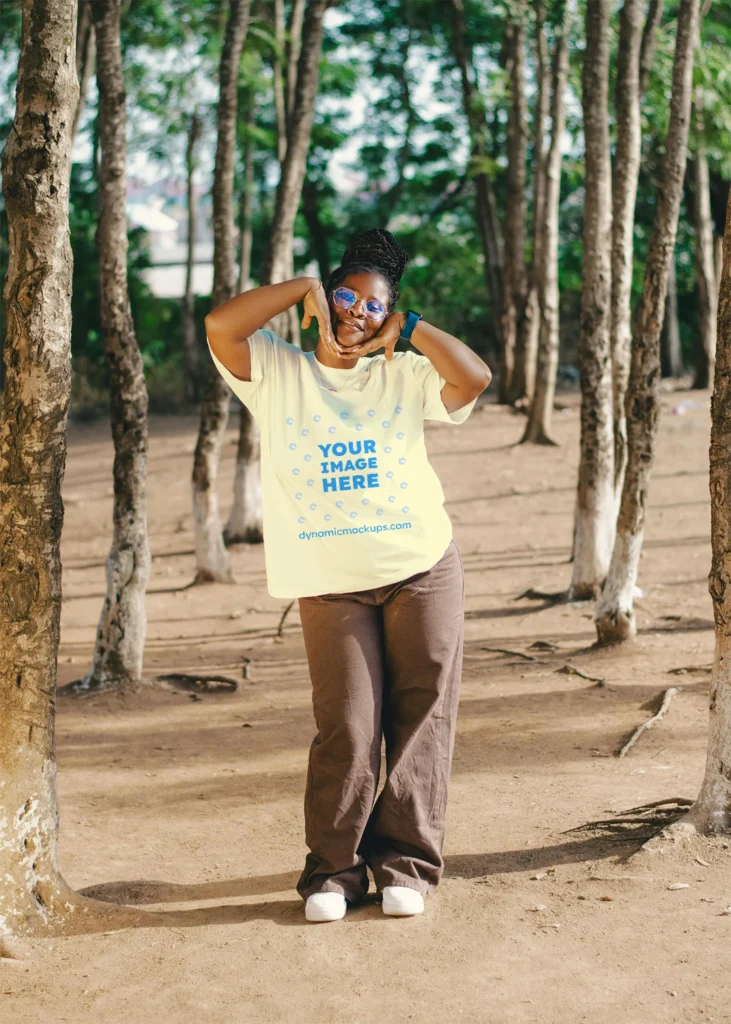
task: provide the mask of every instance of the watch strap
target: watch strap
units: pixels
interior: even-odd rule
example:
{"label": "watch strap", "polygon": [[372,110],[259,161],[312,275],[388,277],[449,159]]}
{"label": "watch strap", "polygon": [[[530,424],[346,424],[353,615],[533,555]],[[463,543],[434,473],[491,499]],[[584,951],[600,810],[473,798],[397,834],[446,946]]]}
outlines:
{"label": "watch strap", "polygon": [[423,318],[421,314],[409,309],[407,315],[404,325],[399,336],[399,340],[410,341],[412,334],[417,322]]}

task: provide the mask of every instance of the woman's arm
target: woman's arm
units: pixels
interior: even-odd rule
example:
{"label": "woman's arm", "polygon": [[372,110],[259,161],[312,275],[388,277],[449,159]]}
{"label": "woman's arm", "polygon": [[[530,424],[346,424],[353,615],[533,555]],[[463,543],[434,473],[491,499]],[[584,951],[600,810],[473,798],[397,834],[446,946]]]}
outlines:
{"label": "woman's arm", "polygon": [[[462,341],[422,319],[417,322],[410,339],[412,345],[429,359],[441,377],[447,382],[442,390],[442,395],[448,410],[447,399],[456,401],[460,398],[462,405],[484,391],[491,382],[492,376],[490,369],[480,357]],[[401,314],[405,322],[406,314]]]}
{"label": "woman's arm", "polygon": [[[451,412],[461,408],[484,391],[491,382],[492,376],[490,369],[478,355],[459,339],[422,320],[417,322],[410,339],[412,345],[426,356],[446,383],[442,386],[441,395],[446,409]],[[350,354],[361,355],[385,347],[386,359],[390,360],[407,315],[404,311],[397,311],[390,315],[373,338],[349,349]]]}
{"label": "woman's arm", "polygon": [[236,376],[245,380],[250,379],[251,369],[249,347],[245,340],[266,324],[269,320],[303,299],[309,290],[319,285],[319,278],[302,277],[275,284],[262,286],[246,291],[219,305],[205,317],[206,332],[211,348],[218,359]]}

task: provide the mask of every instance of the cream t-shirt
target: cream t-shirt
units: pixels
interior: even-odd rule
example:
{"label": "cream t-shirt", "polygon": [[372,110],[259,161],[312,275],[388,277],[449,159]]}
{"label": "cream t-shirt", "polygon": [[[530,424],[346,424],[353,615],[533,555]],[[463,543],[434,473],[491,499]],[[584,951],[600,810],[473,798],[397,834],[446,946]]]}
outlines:
{"label": "cream t-shirt", "polygon": [[389,363],[383,353],[361,357],[353,368],[331,368],[264,328],[249,337],[252,381],[238,380],[209,349],[215,365],[236,396],[247,406],[260,429],[264,549],[268,591],[272,597],[293,598],[365,590],[396,582],[431,568],[442,557],[452,538],[452,525],[444,507],[444,494],[438,477],[429,462],[424,441],[424,419],[461,425],[468,417],[477,399],[449,414],[439,394],[445,382],[427,357],[412,351],[396,352]]}

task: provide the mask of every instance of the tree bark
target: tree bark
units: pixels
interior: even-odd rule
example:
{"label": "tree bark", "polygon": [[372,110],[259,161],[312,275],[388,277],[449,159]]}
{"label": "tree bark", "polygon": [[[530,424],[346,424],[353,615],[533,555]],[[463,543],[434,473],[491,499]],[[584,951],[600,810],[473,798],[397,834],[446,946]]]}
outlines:
{"label": "tree bark", "polygon": [[302,34],[302,46],[297,68],[297,82],[286,154],[276,194],[274,214],[270,231],[270,237],[263,265],[261,279],[262,284],[278,283],[291,277],[292,258],[292,233],[301,195],[319,80],[319,64],[322,46],[324,12],[328,6],[328,0],[309,0],[305,11]]}
{"label": "tree bark", "polygon": [[470,47],[467,41],[463,0],[452,0],[452,30],[451,37],[454,56],[460,71],[465,112],[469,127],[471,151],[468,175],[474,179],[476,196],[476,220],[483,254],[486,283],[492,309],[492,319],[498,351],[503,354],[504,342],[502,327],[503,315],[503,286],[502,279],[503,241],[495,197],[490,178],[485,166],[488,155],[487,133],[484,106],[474,81]]}
{"label": "tree bark", "polygon": [[525,2],[520,1],[516,19],[509,21],[506,30],[506,40],[510,85],[510,99],[508,112],[506,189],[504,219],[504,255],[503,354],[504,366],[500,374],[500,387],[505,401],[513,404],[525,398],[526,384],[526,333],[517,329],[524,321],[528,289],[526,269],[526,228],[527,212],[526,189],[526,131],[527,109],[525,89],[525,31],[520,17],[524,15]]}
{"label": "tree bark", "polygon": [[[236,280],[233,235],[233,192],[238,96],[238,68],[249,19],[250,0],[231,0],[221,56],[219,98],[217,110],[217,140],[213,189],[214,278],[211,302],[213,309],[234,296]],[[216,484],[221,447],[227,426],[231,391],[209,359],[201,408],[198,440],[195,452],[192,479],[193,512],[196,556],[196,575],[193,583],[212,581],[234,583],[220,521]]]}
{"label": "tree bark", "polygon": [[291,119],[295,103],[298,64],[301,51],[303,22],[305,6],[305,0],[293,0],[292,5],[285,48],[287,68],[287,81],[286,108],[288,125],[287,135],[291,129]]}
{"label": "tree bark", "polygon": [[727,207],[717,327],[718,331],[711,413],[710,470],[712,566],[709,575],[709,590],[713,603],[715,626],[715,650],[710,689],[710,723],[705,773],[698,797],[688,812],[674,827],[705,833],[723,832],[731,828],[731,781],[728,767],[731,763],[731,476],[728,471],[731,464],[731,191]]}
{"label": "tree bark", "polygon": [[711,217],[709,176],[708,161],[704,150],[699,148],[692,163],[693,171],[693,215],[695,234],[694,252],[698,309],[698,335],[696,343],[696,362],[693,388],[708,388],[713,382],[716,344],[717,292],[715,276],[713,229]]}
{"label": "tree bark", "polygon": [[89,0],[80,0],[79,6],[76,39],[76,58],[77,72],[80,84],[79,97],[75,111],[72,127],[72,147],[77,135],[81,118],[85,105],[89,80],[94,69],[96,49],[96,44],[94,28],[90,13],[90,5]]}
{"label": "tree bark", "polygon": [[247,114],[246,131],[243,154],[244,170],[244,189],[239,201],[239,263],[238,294],[251,287],[252,222],[254,191],[254,172],[253,149],[251,134],[255,123],[256,107],[256,97],[252,94]]}
{"label": "tree bark", "polygon": [[2,156],[2,185],[8,220],[8,267],[3,294],[7,310],[5,357],[6,379],[0,423],[0,721],[0,955],[13,955],[13,937],[68,928],[69,917],[80,923],[97,904],[76,894],[60,875],[57,851],[59,818],[55,754],[55,700],[62,592],[60,545],[64,514],[61,492],[66,463],[66,433],[71,387],[71,299],[73,256],[70,244],[68,215],[73,116],[78,103],[79,86],[75,63],[76,4],[70,0],[24,0],[14,120]]}
{"label": "tree bark", "polygon": [[546,122],[550,112],[549,70],[545,29],[545,9],[543,0],[535,0],[536,30],[535,51],[537,95],[534,117],[533,221],[532,228],[532,250],[527,272],[527,295],[522,316],[518,323],[517,353],[514,377],[517,404],[524,402],[530,408],[535,393],[537,362],[537,352],[541,318],[537,275],[539,266],[543,265],[543,255],[546,209],[546,175],[547,155],[545,151],[546,133]]}
{"label": "tree bark", "polygon": [[147,532],[147,501],[148,399],[141,355],[136,340],[127,287],[126,153],[126,99],[120,47],[120,0],[99,0],[91,6],[96,38],[101,151],[99,200],[100,208],[97,236],[100,264],[101,325],[109,380],[114,460],[113,540],[106,561],[106,595],[98,623],[92,667],[78,685],[81,690],[139,685],[141,681],[146,628],[145,595],[151,563]]}
{"label": "tree bark", "polygon": [[639,86],[640,95],[643,95],[647,88],[655,51],[658,30],[662,17],[664,5],[664,0],[649,0],[648,8],[642,37],[640,53]]}
{"label": "tree bark", "polygon": [[182,312],[184,359],[184,373],[185,401],[190,402],[199,399],[198,386],[200,375],[195,317],[195,298],[193,286],[197,216],[194,180],[194,173],[196,166],[196,146],[200,132],[200,117],[197,108],[192,114],[189,127],[186,155],[188,230],[186,262],[186,278]]}
{"label": "tree bark", "polygon": [[682,375],[683,370],[681,354],[680,335],[677,304],[677,286],[674,253],[669,261],[667,288],[662,332],[661,337],[661,373],[663,377],[678,378]]}
{"label": "tree bark", "polygon": [[272,60],[273,82],[277,137],[277,158],[281,168],[284,162],[287,148],[287,112],[285,98],[282,57],[284,53],[285,43],[285,29],[284,0],[274,0],[274,23],[276,47]]}
{"label": "tree bark", "polygon": [[559,301],[558,278],[559,212],[560,184],[562,156],[561,147],[565,124],[565,95],[568,72],[568,24],[565,12],[563,23],[558,29],[553,58],[551,81],[551,138],[546,167],[545,203],[542,228],[542,239],[535,268],[539,310],[539,328],[535,390],[522,443],[555,444],[550,435],[559,353]]}
{"label": "tree bark", "polygon": [[586,5],[586,44],[583,69],[583,104],[585,147],[585,187],[583,245],[583,273],[579,351],[579,365],[581,385],[581,444],[574,538],[574,562],[570,594],[575,599],[589,599],[597,596],[605,579],[613,544],[615,523],[613,429],[610,319],[611,313],[611,173],[608,124],[609,0],[594,0]]}
{"label": "tree bark", "polygon": [[633,260],[634,219],[641,150],[640,99],[640,64],[643,29],[644,0],[625,0],[620,17],[620,33],[617,66],[615,104],[616,108],[616,144],[612,183],[611,328],[614,435],[614,490],[617,503],[620,497],[627,455],[625,400],[630,364],[631,340],[631,295]]}
{"label": "tree bark", "polygon": [[648,248],[642,297],[633,341],[630,375],[627,397],[628,459],[617,526],[617,533],[608,577],[595,614],[599,642],[615,642],[627,639],[636,633],[633,599],[642,544],[648,492],[656,441],[660,368],[660,339],[666,295],[668,270],[674,252],[685,167],[690,114],[693,63],[698,17],[698,0],[679,0],[669,124],[653,226]]}

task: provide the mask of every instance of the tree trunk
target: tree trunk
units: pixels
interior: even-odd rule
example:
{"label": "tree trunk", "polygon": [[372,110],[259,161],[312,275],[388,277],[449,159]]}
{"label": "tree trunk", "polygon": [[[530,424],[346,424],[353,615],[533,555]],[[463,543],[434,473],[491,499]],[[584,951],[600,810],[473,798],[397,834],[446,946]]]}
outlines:
{"label": "tree trunk", "polygon": [[543,237],[535,269],[539,308],[539,331],[535,390],[522,443],[555,444],[551,438],[551,426],[559,353],[559,301],[558,278],[559,212],[560,185],[562,156],[561,147],[565,124],[565,94],[568,71],[568,22],[564,13],[564,21],[557,31],[551,78],[551,139],[546,169],[545,209],[542,228]]}
{"label": "tree trunk", "polygon": [[711,411],[710,472],[712,563],[709,578],[709,590],[713,603],[715,626],[715,650],[710,689],[710,721],[706,767],[699,795],[687,814],[676,824],[675,829],[687,828],[704,833],[719,833],[731,829],[731,783],[728,766],[731,762],[731,478],[728,471],[731,460],[731,281],[731,191],[727,208],[719,304],[717,349]]}
{"label": "tree trunk", "polygon": [[297,82],[286,154],[276,194],[275,207],[261,278],[261,284],[278,283],[292,276],[292,233],[301,195],[319,80],[319,64],[322,46],[323,18],[329,0],[309,0],[305,11],[302,35],[302,47],[298,63]]}
{"label": "tree trunk", "polygon": [[[527,109],[525,90],[525,62],[524,58],[525,36],[523,24],[517,19],[507,22],[506,39],[510,86],[507,133],[507,162],[504,222],[504,280],[503,332],[505,373],[501,368],[500,385],[505,401],[513,404],[525,398],[526,384],[526,333],[517,329],[524,320],[527,297],[526,248],[527,203],[526,198],[526,131]],[[520,8],[527,6],[521,1]]]}
{"label": "tree trunk", "polygon": [[287,135],[291,129],[291,119],[295,103],[298,64],[301,51],[303,22],[305,6],[305,0],[293,0],[292,5],[285,49],[287,68],[287,90],[286,95]]}
{"label": "tree trunk", "polygon": [[640,99],[639,86],[644,0],[625,0],[620,17],[620,33],[617,66],[615,104],[616,108],[616,143],[612,182],[611,333],[614,435],[614,491],[617,504],[621,493],[627,455],[627,431],[625,411],[625,398],[629,376],[631,345],[631,292],[632,280],[634,219],[641,150]]}
{"label": "tree trunk", "polygon": [[199,399],[198,386],[200,375],[195,317],[195,299],[193,282],[195,254],[196,225],[197,221],[196,212],[195,186],[193,178],[196,165],[195,150],[200,131],[200,115],[195,109],[190,122],[186,154],[188,233],[186,261],[186,280],[182,311],[184,357],[184,371],[185,401],[192,402]]}
{"label": "tree trunk", "polygon": [[693,215],[695,234],[694,256],[695,260],[699,328],[696,346],[696,365],[693,388],[709,388],[714,378],[714,369],[716,342],[717,290],[715,276],[713,231],[711,217],[708,161],[704,151],[699,149],[693,161]]}
{"label": "tree trunk", "polygon": [[[233,238],[233,190],[238,98],[238,69],[249,18],[250,0],[231,0],[220,62],[220,87],[217,111],[217,139],[213,191],[214,275],[212,297],[213,309],[235,295],[236,274]],[[227,425],[231,392],[210,359],[205,378],[205,388],[201,407],[199,433],[194,458],[192,484],[196,558],[195,583],[212,581],[234,583],[220,521],[216,484],[220,452]]]}
{"label": "tree trunk", "polygon": [[147,532],[147,461],[148,435],[147,418],[148,400],[142,361],[132,321],[127,284],[126,163],[126,99],[120,48],[120,0],[99,0],[91,6],[96,38],[101,152],[99,202],[100,210],[97,237],[100,265],[101,324],[110,388],[112,434],[115,453],[113,471],[114,491],[112,544],[106,560],[106,595],[97,628],[94,656],[91,668],[78,685],[80,690],[138,685],[142,679],[142,667],[146,630],[145,594],[151,563]]}
{"label": "tree trunk", "polygon": [[649,0],[648,8],[641,43],[639,77],[639,91],[642,96],[648,86],[649,75],[653,62],[658,29],[661,21],[664,4],[664,0]]}
{"label": "tree trunk", "polygon": [[285,102],[282,55],[284,54],[285,38],[284,0],[274,0],[274,23],[276,47],[273,54],[272,63],[277,139],[277,158],[281,168],[284,162],[287,148],[287,112]]}
{"label": "tree trunk", "polygon": [[487,289],[492,309],[492,319],[498,350],[502,355],[504,347],[502,326],[503,316],[503,292],[502,275],[503,241],[492,184],[485,166],[488,155],[487,135],[484,106],[474,81],[470,48],[467,41],[463,0],[452,0],[452,46],[455,59],[460,71],[465,112],[469,126],[471,151],[468,175],[474,179],[476,196],[476,219],[484,261],[484,267]]}
{"label": "tree trunk", "polygon": [[608,123],[609,0],[594,0],[586,5],[586,44],[583,68],[583,104],[585,147],[585,185],[583,247],[583,274],[579,347],[579,365],[581,385],[581,443],[574,538],[574,562],[570,594],[575,600],[597,597],[606,576],[613,544],[615,523],[612,387],[610,322],[611,306],[611,175]]}
{"label": "tree trunk", "polygon": [[90,909],[118,918],[126,912],[102,906],[75,893],[60,875],[57,853],[59,814],[56,783],[54,711],[62,593],[60,542],[65,510],[61,493],[66,461],[66,434],[71,382],[71,299],[73,256],[69,238],[68,212],[73,118],[80,92],[75,64],[76,4],[67,0],[23,0],[15,118],[2,154],[2,181],[8,221],[8,269],[2,294],[8,311],[5,355],[6,379],[0,424],[0,681],[0,955],[14,955],[13,936],[63,929],[81,931]]}
{"label": "tree trunk", "polygon": [[246,127],[243,156],[244,168],[244,189],[239,201],[239,264],[238,293],[248,290],[251,286],[252,221],[254,190],[254,172],[253,149],[251,134],[255,125],[256,107],[256,96],[252,93],[247,114]]}
{"label": "tree trunk", "polygon": [[88,84],[94,68],[96,47],[94,27],[91,18],[89,0],[81,0],[79,6],[76,39],[76,65],[80,84],[79,97],[75,111],[72,127],[72,147],[76,138],[84,108],[88,89]]}
{"label": "tree trunk", "polygon": [[636,632],[633,598],[643,537],[643,529],[656,440],[660,367],[660,338],[666,295],[668,268],[674,252],[687,151],[693,64],[698,16],[698,0],[679,0],[669,124],[653,226],[648,248],[642,297],[633,340],[630,376],[627,397],[628,441],[628,459],[617,526],[617,533],[608,577],[595,614],[599,642],[615,642],[627,639]]}
{"label": "tree trunk", "polygon": [[536,68],[537,96],[534,117],[533,223],[532,228],[532,251],[527,273],[527,294],[523,314],[518,323],[517,352],[521,355],[517,358],[514,376],[516,389],[522,392],[516,399],[516,404],[524,402],[530,408],[535,393],[537,352],[541,318],[537,274],[537,267],[544,264],[542,251],[544,243],[546,208],[545,204],[547,155],[545,151],[546,133],[546,122],[550,112],[550,97],[547,65],[548,61],[545,31],[545,10],[543,0],[536,0],[535,6],[536,28]]}
{"label": "tree trunk", "polygon": [[674,253],[669,261],[667,288],[663,326],[661,338],[661,373],[663,377],[678,378],[682,375],[683,370],[681,354],[680,335],[677,304],[677,286]]}

